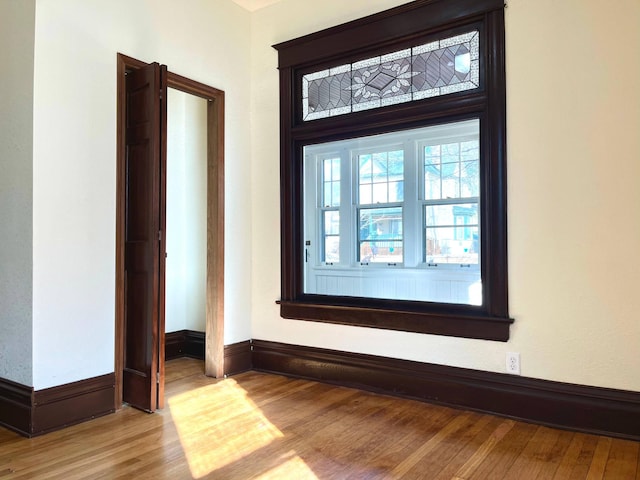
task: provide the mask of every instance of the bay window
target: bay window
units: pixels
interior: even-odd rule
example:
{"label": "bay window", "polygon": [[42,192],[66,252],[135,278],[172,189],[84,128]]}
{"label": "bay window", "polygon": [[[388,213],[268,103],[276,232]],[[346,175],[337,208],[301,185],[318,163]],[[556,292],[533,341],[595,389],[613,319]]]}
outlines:
{"label": "bay window", "polygon": [[479,120],[474,119],[362,138],[349,139],[304,147],[304,230],[305,234],[304,293],[476,305],[481,304],[479,196]]}

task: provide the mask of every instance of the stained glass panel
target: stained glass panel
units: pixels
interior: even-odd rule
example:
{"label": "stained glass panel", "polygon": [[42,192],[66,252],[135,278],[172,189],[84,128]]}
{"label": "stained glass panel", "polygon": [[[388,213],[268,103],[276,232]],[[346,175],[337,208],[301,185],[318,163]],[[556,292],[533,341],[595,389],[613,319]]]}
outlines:
{"label": "stained glass panel", "polygon": [[302,104],[304,121],[324,118],[463,91],[475,89],[479,87],[479,31],[474,31],[421,45],[415,47],[304,75],[302,79]]}

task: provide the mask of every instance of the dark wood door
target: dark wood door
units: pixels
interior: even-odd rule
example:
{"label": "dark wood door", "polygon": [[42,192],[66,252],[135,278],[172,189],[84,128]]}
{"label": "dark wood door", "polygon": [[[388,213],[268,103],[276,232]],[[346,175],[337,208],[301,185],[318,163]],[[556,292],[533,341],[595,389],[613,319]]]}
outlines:
{"label": "dark wood door", "polygon": [[166,67],[155,63],[128,73],[126,79],[126,131],[125,135],[126,153],[125,163],[126,179],[125,206],[125,302],[123,400],[133,406],[151,412],[162,406],[164,362],[164,215],[165,211],[164,188],[164,166],[166,162]]}

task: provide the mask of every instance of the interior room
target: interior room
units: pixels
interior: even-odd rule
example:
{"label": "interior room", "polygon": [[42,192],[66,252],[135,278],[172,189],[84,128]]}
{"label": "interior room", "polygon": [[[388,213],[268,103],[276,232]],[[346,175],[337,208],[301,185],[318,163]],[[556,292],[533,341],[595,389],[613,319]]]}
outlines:
{"label": "interior room", "polygon": [[[0,474],[15,478],[401,478],[640,478],[640,248],[640,91],[640,5],[639,1],[467,0],[190,0],[0,0],[0,339]],[[130,171],[133,75],[147,68],[162,87],[150,108],[165,133],[159,136],[155,186],[159,191],[152,231],[153,299],[144,332],[133,324],[130,235]],[[442,53],[454,42],[466,45],[449,64],[460,83],[419,90],[417,72],[395,69],[393,99],[369,105],[373,79],[342,89],[339,106],[321,107],[312,90],[324,80],[400,59],[400,51]],[[445,166],[454,145],[458,172],[457,194],[445,193]],[[144,335],[144,372],[134,373],[130,344],[133,333]],[[140,411],[128,395],[134,391],[154,400]],[[373,193],[376,175],[386,177],[383,196]]]}

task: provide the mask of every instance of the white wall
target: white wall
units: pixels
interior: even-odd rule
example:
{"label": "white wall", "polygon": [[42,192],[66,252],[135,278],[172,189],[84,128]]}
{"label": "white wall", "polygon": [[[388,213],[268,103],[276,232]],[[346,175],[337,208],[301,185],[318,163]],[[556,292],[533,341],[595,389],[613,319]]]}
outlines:
{"label": "white wall", "polygon": [[207,100],[174,89],[168,88],[167,141],[167,194],[166,257],[165,332],[184,330],[205,331],[207,243]]}
{"label": "white wall", "polygon": [[247,281],[250,277],[251,207],[245,186],[250,173],[249,123],[250,51],[250,14],[228,0],[190,0],[188,8],[171,0],[37,0],[36,9],[34,92],[33,192],[33,315],[34,387],[40,389],[112,372],[114,367],[116,126],[116,53],[120,52],[144,61],[158,61],[168,65],[169,70],[226,91],[225,299],[225,344],[243,341],[251,337]]}
{"label": "white wall", "polygon": [[270,45],[404,3],[396,0],[327,0],[320,2],[286,0],[252,14],[252,210],[253,214],[252,327],[253,338],[500,372],[505,372],[505,352],[520,351],[523,376],[640,391],[640,324],[638,320],[640,273],[640,160],[640,93],[636,87],[640,72],[640,4],[635,0],[619,0],[614,8],[599,0],[536,1],[510,0],[506,13],[507,60],[510,312],[516,320],[508,343],[463,339],[280,319],[276,303],[280,289],[278,88],[277,55]]}
{"label": "white wall", "polygon": [[[516,321],[508,344],[280,319],[276,304],[280,286],[278,90],[277,55],[270,45],[401,4],[405,0],[287,0],[250,14],[227,0],[192,0],[186,9],[169,0],[36,0],[33,139],[33,384],[37,390],[113,371],[115,236],[116,52],[169,65],[170,70],[226,91],[225,344],[255,338],[502,372],[506,351],[520,351],[524,376],[640,391],[640,357],[637,353],[640,270],[640,161],[640,95],[637,90],[640,62],[636,47],[640,42],[640,4],[635,0],[620,0],[613,9],[599,0],[509,0],[507,21],[510,310]],[[28,207],[28,182],[16,159],[10,163],[11,179],[25,188],[11,197],[18,207],[0,210],[4,217]],[[14,275],[27,288],[29,260],[14,238],[12,251],[22,254]],[[19,317],[29,321],[28,299],[10,289],[11,300],[19,299]],[[17,136],[28,135],[28,108],[14,107],[26,128]],[[21,339],[31,330],[23,324],[8,335]],[[9,377],[28,384],[29,368]],[[24,136],[15,150],[28,163]],[[29,236],[23,220],[17,220],[27,243]],[[30,69],[20,59],[15,68]]]}
{"label": "white wall", "polygon": [[0,0],[0,263],[0,377],[31,386],[32,382],[32,210],[33,136],[33,69],[35,14],[35,0]]}

